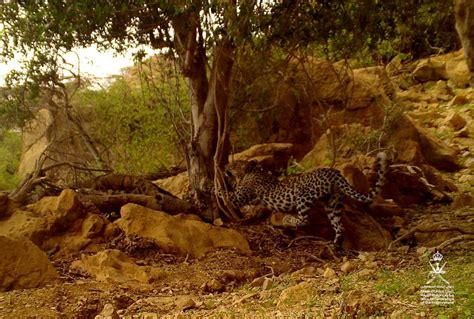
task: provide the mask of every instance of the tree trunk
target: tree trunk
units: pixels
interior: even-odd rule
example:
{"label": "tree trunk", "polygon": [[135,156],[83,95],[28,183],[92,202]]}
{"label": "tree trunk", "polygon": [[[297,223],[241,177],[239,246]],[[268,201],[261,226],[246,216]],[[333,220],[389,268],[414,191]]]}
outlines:
{"label": "tree trunk", "polygon": [[[212,192],[214,181],[214,157],[216,150],[218,136],[223,130],[219,128],[218,116],[222,117],[226,112],[228,97],[228,90],[233,64],[234,48],[228,37],[224,36],[218,41],[213,49],[213,60],[208,81],[206,66],[207,62],[204,42],[199,23],[199,18],[196,13],[192,12],[185,16],[185,20],[182,16],[174,22],[176,50],[180,59],[180,65],[183,75],[188,79],[191,91],[192,131],[191,141],[188,146],[188,167],[190,186],[189,194],[194,201],[194,204],[202,210],[201,216],[212,220],[218,217],[216,206]],[[222,167],[226,163],[227,155],[223,153],[218,164]]]}

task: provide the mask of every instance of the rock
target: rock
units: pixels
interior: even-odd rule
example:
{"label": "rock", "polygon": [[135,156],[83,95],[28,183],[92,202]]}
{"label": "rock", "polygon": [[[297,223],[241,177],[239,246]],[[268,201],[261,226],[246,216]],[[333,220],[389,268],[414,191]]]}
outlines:
{"label": "rock", "polygon": [[94,237],[98,235],[103,231],[106,224],[107,223],[104,217],[101,216],[96,214],[89,214],[85,219],[82,224],[82,233],[85,238],[90,238]]}
{"label": "rock", "polygon": [[316,288],[308,282],[302,282],[298,284],[285,289],[281,293],[278,299],[277,308],[285,308],[289,306],[302,305],[306,304],[310,300],[313,298],[317,298],[318,292]]}
{"label": "rock", "polygon": [[372,278],[375,273],[375,270],[373,269],[365,268],[361,270],[357,273],[357,275],[362,278]]}
{"label": "rock", "polygon": [[365,265],[367,268],[372,269],[377,269],[379,265],[377,261],[372,261],[370,262],[366,262]]}
{"label": "rock", "polygon": [[[457,153],[434,135],[414,122],[409,116],[402,116],[397,122],[393,129],[393,133],[390,137],[390,142],[395,148],[397,156],[396,161],[419,165],[425,162],[440,170],[451,171],[459,170],[461,167],[457,159]],[[404,155],[408,152],[415,155]],[[406,143],[411,143],[411,147]]]}
{"label": "rock", "polygon": [[28,205],[26,209],[37,214],[37,215],[46,217],[49,226],[49,230],[53,232],[58,232],[63,231],[69,227],[72,223],[85,214],[85,210],[74,191],[70,189],[64,189],[58,197],[53,196],[49,197],[45,197],[33,204]]}
{"label": "rock", "polygon": [[402,254],[407,254],[409,252],[410,248],[410,246],[406,245],[398,247],[397,251],[401,253]]}
{"label": "rock", "polygon": [[187,193],[189,186],[189,176],[188,172],[184,172],[174,176],[154,181],[153,183],[169,192],[178,197],[181,198]]}
{"label": "rock", "polygon": [[176,306],[177,309],[182,311],[194,308],[196,307],[196,302],[189,296],[178,296],[175,302]]}
{"label": "rock", "polygon": [[165,277],[165,272],[159,269],[147,266],[138,266],[134,261],[119,250],[113,249],[102,251],[93,256],[81,255],[81,260],[76,261],[71,264],[71,269],[78,269],[86,272],[95,277],[96,280],[105,282],[126,283],[149,283]]}
{"label": "rock", "polygon": [[294,278],[305,277],[309,277],[314,276],[318,273],[317,272],[316,268],[312,266],[308,266],[293,272],[291,275]]}
{"label": "rock", "polygon": [[356,317],[363,316],[370,316],[378,310],[380,310],[378,304],[377,306],[376,300],[373,296],[366,291],[360,290],[351,290],[348,294],[344,299],[345,303],[352,309],[357,312],[358,316]]}
{"label": "rock", "polygon": [[273,280],[269,278],[265,277],[262,285],[262,290],[268,290],[272,288],[273,286]]}
{"label": "rock", "polygon": [[26,238],[22,237],[15,238],[11,237],[0,236],[0,291],[7,291],[16,289],[35,288],[41,287],[59,280],[59,276],[43,251],[39,249],[36,245]]}
{"label": "rock", "polygon": [[345,230],[344,240],[342,245],[344,249],[367,250],[378,250],[387,248],[392,239],[392,237],[389,231],[384,228],[369,214],[347,207],[345,215],[343,214],[342,220]]}
{"label": "rock", "polygon": [[150,239],[159,247],[165,251],[186,255],[188,254],[195,257],[199,257],[211,250],[222,247],[235,248],[239,250],[243,253],[251,253],[250,248],[246,239],[236,230],[218,227],[195,220],[183,219],[178,216],[172,216],[162,212],[156,211],[134,204],[129,203],[121,208],[121,218],[115,222],[124,232],[128,237],[135,236]]}
{"label": "rock", "polygon": [[402,319],[406,318],[405,310],[404,309],[400,309],[392,312],[390,316],[390,319]]}
{"label": "rock", "polygon": [[324,270],[323,276],[324,278],[328,278],[329,279],[337,277],[336,273],[335,272],[332,268],[328,267]]}
{"label": "rock", "polygon": [[472,193],[468,192],[464,193],[457,193],[452,204],[453,208],[473,207],[474,207],[474,197]]}
{"label": "rock", "polygon": [[392,216],[392,226],[395,228],[400,228],[406,225],[407,221],[403,218],[399,216]]}
{"label": "rock", "polygon": [[289,143],[266,143],[262,144],[257,144],[252,146],[248,149],[236,154],[229,155],[229,162],[236,161],[247,161],[256,160],[260,162],[266,158],[266,156],[270,156],[273,160],[280,163],[279,167],[286,167],[287,162],[291,154],[293,144]]}
{"label": "rock", "polygon": [[18,176],[24,177],[29,173],[33,172],[35,168],[35,164],[40,157],[48,147],[51,142],[48,137],[50,135],[45,133],[53,123],[55,118],[52,112],[45,108],[40,108],[35,114],[35,119],[28,121],[23,129],[22,140],[22,149],[23,149],[18,169]]}
{"label": "rock", "polygon": [[455,111],[451,110],[453,111],[450,111],[445,119],[445,123],[449,124],[455,131],[457,131],[463,128],[467,123],[467,121]]}
{"label": "rock", "polygon": [[347,261],[343,263],[340,268],[342,272],[347,273],[348,273],[354,270],[355,268],[354,264],[350,261]]}
{"label": "rock", "polygon": [[449,86],[448,86],[446,81],[441,81],[441,80],[436,82],[435,86],[431,89],[431,92],[430,92],[434,99],[430,100],[433,102],[437,102],[435,101],[440,100],[446,102],[450,100],[453,93]]}
{"label": "rock", "polygon": [[422,255],[426,253],[428,250],[428,248],[424,247],[418,247],[416,250],[416,254],[418,255]]}
{"label": "rock", "polygon": [[469,99],[468,101],[467,97],[461,94],[457,94],[452,98],[448,104],[448,107],[469,104]]}
{"label": "rock", "polygon": [[33,241],[36,245],[41,246],[44,239],[50,232],[50,227],[49,223],[45,217],[39,216],[33,212],[20,210],[16,210],[8,219],[0,221],[0,235],[9,236],[23,236]]}
{"label": "rock", "polygon": [[214,292],[219,292],[223,290],[225,288],[223,284],[219,281],[215,279],[212,279],[206,283],[205,287],[207,291]]}
{"label": "rock", "polygon": [[431,59],[426,59],[418,62],[416,67],[412,74],[415,80],[419,82],[435,81],[448,79],[447,74],[446,67],[446,63],[439,61]]}
{"label": "rock", "polygon": [[119,319],[119,315],[117,313],[115,308],[113,304],[109,303],[107,303],[106,305],[105,303],[103,310],[94,318],[97,319]]}

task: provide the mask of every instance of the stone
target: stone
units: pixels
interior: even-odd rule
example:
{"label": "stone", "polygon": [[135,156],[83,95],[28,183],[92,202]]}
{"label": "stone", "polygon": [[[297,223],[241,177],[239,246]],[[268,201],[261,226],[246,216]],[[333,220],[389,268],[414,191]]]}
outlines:
{"label": "stone", "polygon": [[416,81],[421,82],[433,81],[444,80],[448,79],[447,74],[446,67],[446,63],[439,61],[431,59],[426,59],[418,62],[418,63],[415,69],[412,73],[413,76]]}
{"label": "stone", "polygon": [[293,278],[304,277],[308,277],[315,276],[317,273],[317,271],[315,267],[311,266],[308,266],[293,272],[291,275]]}
{"label": "stone", "polygon": [[189,186],[189,176],[188,172],[184,172],[174,176],[154,181],[153,183],[162,188],[166,190],[179,198],[183,198],[183,196],[187,193]]}
{"label": "stone", "polygon": [[[411,117],[403,115],[397,122],[393,129],[393,133],[390,137],[390,142],[395,148],[397,156],[396,161],[402,161],[399,159],[404,159],[403,162],[416,165],[419,165],[425,162],[438,169],[451,172],[459,170],[461,166],[458,161],[457,156],[457,152],[448,146],[442,141],[426,129],[417,124]],[[411,141],[412,145],[417,145],[416,148],[420,153],[416,156],[404,156],[408,149],[407,141]],[[412,158],[411,162],[406,160]]]}
{"label": "stone", "polygon": [[82,235],[86,238],[91,238],[97,236],[102,233],[107,222],[106,222],[105,218],[97,214],[89,214],[84,220],[82,224]]}
{"label": "stone", "polygon": [[454,106],[464,105],[469,103],[469,101],[466,96],[465,96],[461,94],[457,94],[449,101],[448,105],[449,107]]}
{"label": "stone", "polygon": [[189,296],[178,296],[175,302],[176,306],[177,309],[182,311],[195,308],[196,306],[196,302]]}
{"label": "stone", "polygon": [[463,128],[467,123],[467,121],[455,111],[450,111],[446,117],[445,119],[445,123],[446,123],[452,127],[455,131],[457,131]]}
{"label": "stone", "polygon": [[392,226],[395,228],[401,228],[408,223],[407,222],[404,218],[403,218],[399,216],[392,216]]}
{"label": "stone", "polygon": [[223,284],[219,281],[215,279],[212,279],[206,283],[205,287],[207,291],[214,292],[219,292],[223,290],[225,288]]}
{"label": "stone", "polygon": [[310,299],[318,297],[318,291],[311,283],[303,281],[303,282],[285,289],[281,293],[278,299],[277,304],[277,308],[285,308],[289,306],[301,305],[306,304]]}
{"label": "stone", "polygon": [[474,195],[470,192],[466,192],[464,193],[457,193],[455,197],[452,206],[454,208],[473,207],[474,207]]}
{"label": "stone", "polygon": [[347,273],[345,274],[349,273],[355,269],[355,268],[354,264],[350,261],[347,261],[343,263],[340,268],[342,272]]}
{"label": "stone", "polygon": [[40,216],[45,216],[49,225],[49,230],[53,232],[59,232],[66,229],[79,218],[85,215],[85,210],[80,201],[75,191],[68,189],[63,190],[59,196],[52,196],[44,197],[37,202],[26,207],[26,210],[30,211]]}
{"label": "stone", "polygon": [[344,240],[341,246],[345,249],[365,250],[369,251],[376,250],[385,249],[393,239],[391,234],[370,215],[347,206],[346,212],[342,217],[342,222],[344,226],[345,230]]}
{"label": "stone", "polygon": [[357,309],[358,315],[362,315],[369,316],[379,309],[378,308],[376,303],[376,299],[370,294],[366,291],[360,290],[351,290],[344,299],[345,303],[352,309]]}
{"label": "stone", "polygon": [[357,273],[357,275],[362,278],[372,278],[375,273],[375,270],[373,269],[365,268],[361,270]]}
{"label": "stone", "polygon": [[324,278],[328,278],[329,279],[337,277],[336,273],[335,272],[332,268],[328,267],[324,270],[323,276]]}
{"label": "stone", "polygon": [[293,144],[289,143],[265,143],[263,144],[258,144],[254,145],[247,149],[239,153],[229,155],[229,162],[238,161],[251,161],[253,160],[258,162],[265,168],[271,170],[286,168],[288,161],[291,157],[293,148]]}
{"label": "stone", "polygon": [[81,270],[86,272],[93,276],[96,280],[105,282],[129,284],[138,283],[142,283],[147,284],[163,278],[166,276],[165,272],[157,268],[146,266],[139,266],[129,257],[119,250],[113,249],[103,251],[91,256],[85,255],[81,255],[81,260],[76,261],[71,264],[71,268]]}
{"label": "stone", "polygon": [[172,216],[163,212],[153,210],[134,204],[130,203],[125,205],[121,208],[121,218],[115,222],[124,232],[128,237],[133,236],[150,239],[159,247],[165,251],[185,255],[190,255],[194,257],[199,257],[212,250],[218,248],[235,248],[244,253],[250,253],[251,251],[247,240],[236,230],[218,227],[199,221],[180,218],[179,216]]}
{"label": "stone", "polygon": [[273,280],[269,278],[265,277],[262,285],[262,290],[268,290],[272,288],[273,286]]}
{"label": "stone", "polygon": [[418,255],[422,255],[426,253],[428,250],[428,248],[424,247],[418,247],[416,250],[416,254]]}
{"label": "stone", "polygon": [[118,315],[116,310],[113,304],[109,303],[107,303],[99,314],[99,315],[96,316],[95,319],[119,319],[119,315]]}
{"label": "stone", "polygon": [[22,237],[12,237],[0,236],[0,291],[7,291],[16,289],[37,288],[53,283],[59,280],[59,276],[51,263],[45,253],[32,242],[26,238]]}

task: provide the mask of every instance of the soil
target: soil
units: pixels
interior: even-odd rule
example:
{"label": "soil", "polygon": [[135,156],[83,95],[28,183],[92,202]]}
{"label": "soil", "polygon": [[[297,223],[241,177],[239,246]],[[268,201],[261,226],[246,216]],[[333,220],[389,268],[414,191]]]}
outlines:
{"label": "soil", "polygon": [[[461,246],[449,247],[443,251],[448,261],[446,277],[463,284],[455,285],[456,303],[443,308],[424,305],[420,302],[419,289],[426,281],[429,270],[430,249],[404,246],[400,246],[393,251],[371,252],[336,251],[325,241],[310,236],[293,237],[269,225],[266,220],[254,225],[233,225],[249,239],[253,253],[247,256],[229,248],[213,251],[198,259],[167,254],[138,243],[131,245],[121,241],[108,244],[108,248],[117,248],[127,252],[137,264],[157,267],[167,272],[165,278],[154,283],[127,285],[99,282],[79,271],[70,269],[70,264],[80,256],[56,260],[52,262],[61,276],[63,282],[38,289],[16,290],[0,294],[0,318],[94,318],[103,311],[110,310],[113,315],[108,318],[193,318],[197,317],[240,318],[273,318],[277,317],[308,318],[332,317],[361,318],[373,316],[380,318],[395,318],[400,315],[416,318],[427,318],[446,313],[449,317],[465,317],[471,315],[474,303],[472,279],[474,272],[474,252]],[[309,299],[305,295],[304,289],[288,302],[284,301],[288,288],[299,289],[303,282],[309,284],[316,293]],[[343,272],[341,266],[345,263],[351,266]],[[450,213],[446,208],[437,213]],[[409,277],[414,273],[419,273],[418,277]]]}

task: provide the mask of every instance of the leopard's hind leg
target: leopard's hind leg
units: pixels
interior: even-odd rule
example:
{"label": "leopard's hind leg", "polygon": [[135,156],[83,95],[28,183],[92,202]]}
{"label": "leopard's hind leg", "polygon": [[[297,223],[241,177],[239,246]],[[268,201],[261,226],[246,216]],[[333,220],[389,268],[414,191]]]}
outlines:
{"label": "leopard's hind leg", "polygon": [[341,209],[343,206],[343,193],[336,191],[330,197],[326,206],[327,214],[329,220],[331,225],[335,232],[335,237],[334,242],[336,246],[341,246],[344,238],[344,228],[341,221],[342,213]]}

